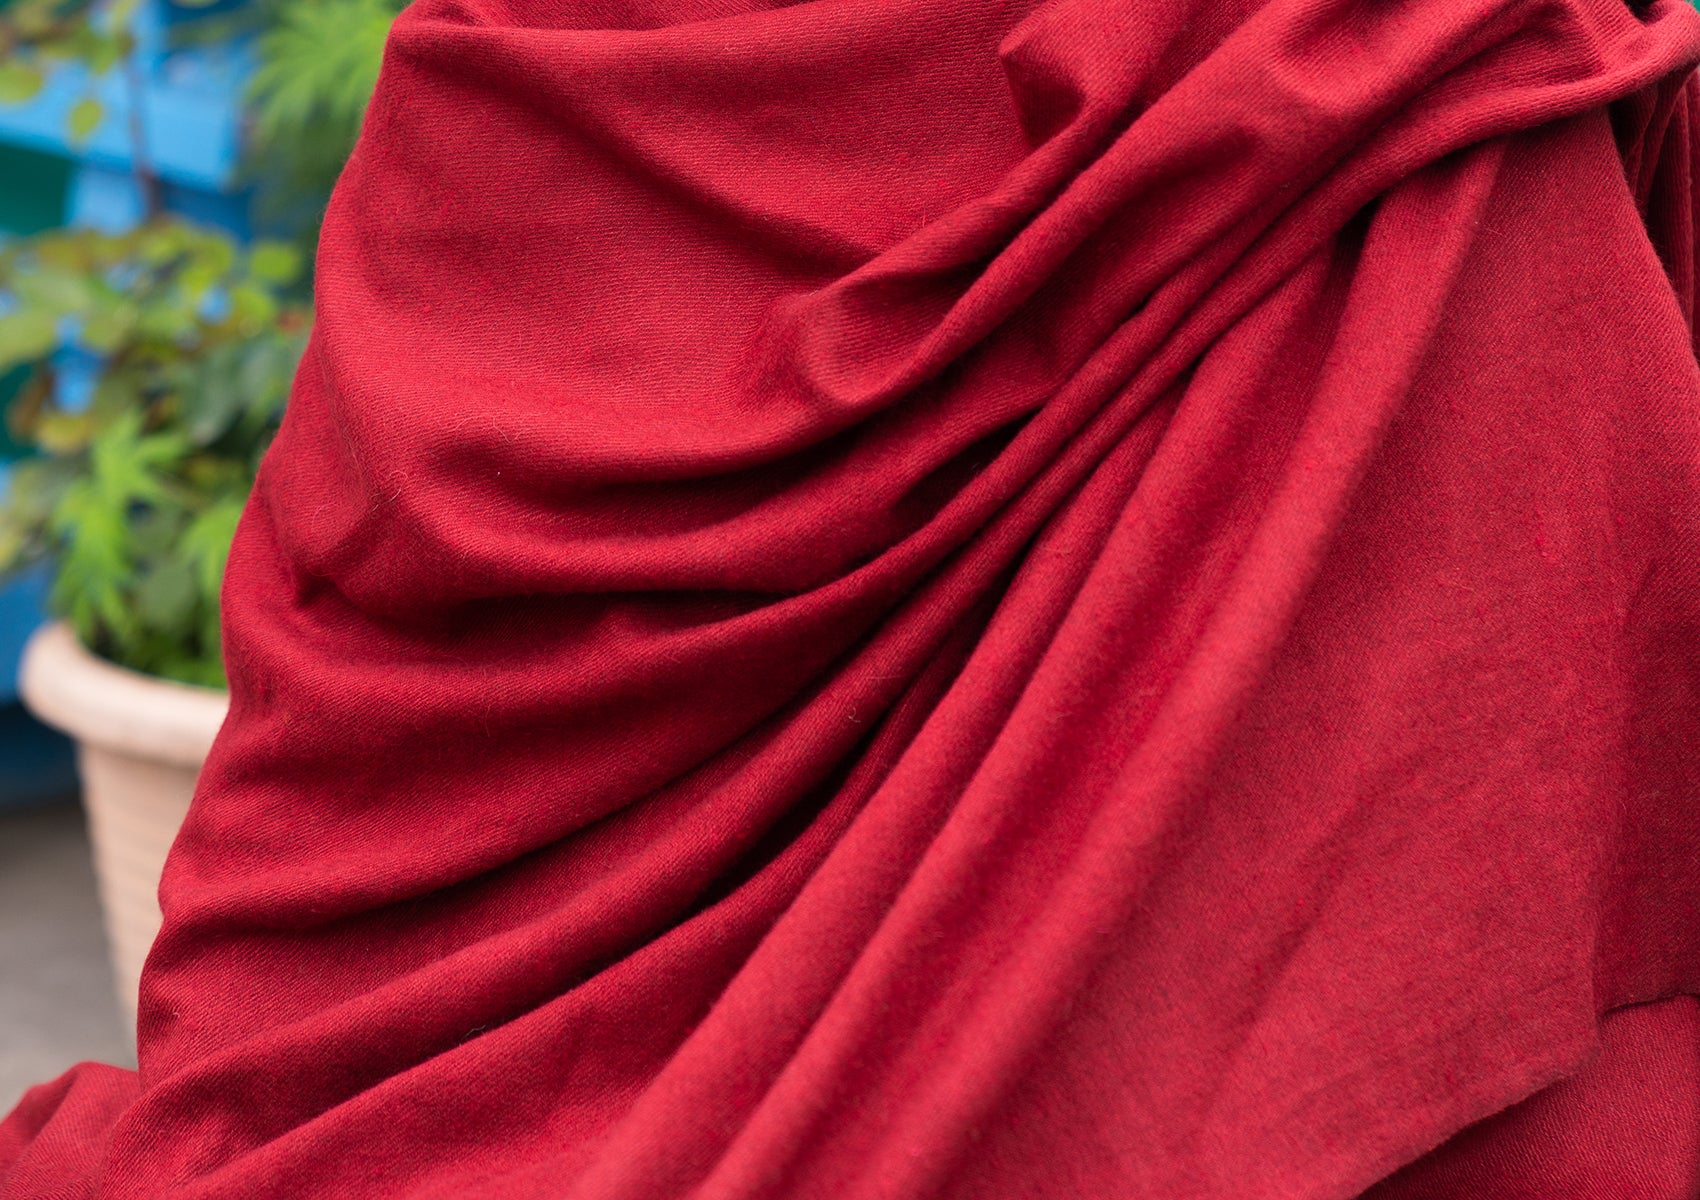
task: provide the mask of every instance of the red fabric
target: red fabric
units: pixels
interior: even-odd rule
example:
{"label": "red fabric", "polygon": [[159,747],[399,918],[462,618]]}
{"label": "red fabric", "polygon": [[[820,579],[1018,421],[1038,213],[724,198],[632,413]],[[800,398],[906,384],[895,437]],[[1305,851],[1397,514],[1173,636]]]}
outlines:
{"label": "red fabric", "polygon": [[1572,1197],[1616,1197],[1622,1200],[1694,1200],[1700,1191],[1700,1006],[1686,996],[1660,1003],[1617,1009],[1602,1020],[1600,1053],[1578,1073],[1550,1087],[1529,1100],[1474,1126],[1367,1193],[1364,1200],[1437,1200],[1448,1197],[1490,1197],[1494,1200],[1549,1200]]}
{"label": "red fabric", "polygon": [[1700,377],[1693,336],[1698,16],[1677,0],[1633,11],[1619,0],[831,0],[774,8],[752,0],[422,0],[399,22],[367,128],[326,221],[315,337],[233,556],[226,607],[235,704],[163,884],[167,923],[144,977],[139,1079],[89,1066],[29,1096],[0,1132],[0,1197],[156,1198],[1203,1198],[1694,1197],[1700,1180]]}

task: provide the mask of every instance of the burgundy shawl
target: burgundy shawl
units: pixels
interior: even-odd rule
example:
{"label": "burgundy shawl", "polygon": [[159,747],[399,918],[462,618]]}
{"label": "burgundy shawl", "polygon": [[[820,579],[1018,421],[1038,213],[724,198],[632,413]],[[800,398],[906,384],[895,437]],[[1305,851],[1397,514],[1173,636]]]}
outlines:
{"label": "burgundy shawl", "polygon": [[234,704],[163,882],[166,923],[143,982],[138,1074],[88,1064],[30,1093],[0,1130],[0,1197],[153,1200],[668,1200],[1681,1198],[1700,1195],[1700,380],[1693,339],[1700,17],[1673,0],[827,0],[420,0],[396,25],[377,96],[324,228],[315,337],[234,549],[225,603]]}

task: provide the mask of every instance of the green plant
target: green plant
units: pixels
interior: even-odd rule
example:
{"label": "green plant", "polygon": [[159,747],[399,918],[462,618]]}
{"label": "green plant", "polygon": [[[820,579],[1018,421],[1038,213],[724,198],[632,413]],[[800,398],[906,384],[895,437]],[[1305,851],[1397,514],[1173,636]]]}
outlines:
{"label": "green plant", "polygon": [[[355,142],[379,74],[390,27],[403,6],[402,0],[251,0],[236,7],[219,10],[173,26],[173,40],[177,45],[218,43],[252,39],[257,67],[245,91],[246,124],[243,173],[252,190],[254,216],[273,232],[288,230],[310,248],[329,192]],[[172,0],[176,5],[197,4],[205,0]],[[60,0],[66,3],[93,3],[97,0]]]}
{"label": "green plant", "polygon": [[265,23],[256,43],[258,66],[250,84],[251,140],[256,159],[276,173],[284,190],[316,196],[327,193],[355,141],[378,76],[388,31],[401,6],[393,0],[278,0],[263,9]]}
{"label": "green plant", "polygon": [[[136,43],[129,26],[136,0],[118,0],[101,8],[88,0],[13,0],[0,9],[0,102],[18,102],[32,97],[44,84],[46,71],[56,62],[76,61],[87,67],[91,77],[97,77],[128,59]],[[69,113],[70,132],[78,139],[88,136],[100,122],[104,111],[93,95],[83,97]]]}
{"label": "green plant", "polygon": [[[0,574],[51,559],[55,578],[49,603],[93,650],[127,667],[192,683],[221,685],[218,594],[230,542],[260,457],[275,431],[308,327],[308,311],[283,299],[302,264],[294,248],[270,242],[242,250],[226,235],[167,218],[116,236],[91,230],[58,231],[0,246],[0,372],[23,365],[29,376],[6,414],[13,439],[36,454],[15,465],[9,493],[0,507]],[[87,405],[73,409],[59,403],[55,375],[67,351],[99,364]]]}
{"label": "green plant", "polygon": [[[0,246],[0,376],[21,371],[26,378],[7,411],[7,433],[32,455],[14,466],[0,509],[0,576],[46,560],[54,575],[50,603],[90,648],[127,667],[192,683],[222,684],[217,598],[230,542],[260,456],[277,426],[308,325],[304,271],[323,202],[357,135],[399,0],[259,0],[173,27],[179,43],[256,36],[259,66],[248,93],[250,176],[260,219],[301,232],[299,247],[272,241],[243,251],[227,236],[162,216],[160,186],[150,167],[140,123],[140,80],[130,22],[137,0],[0,0],[0,103],[29,99],[58,62],[81,63],[91,79],[121,67],[131,83],[130,161],[150,216],[140,228],[121,235],[65,229]],[[69,360],[93,371],[97,381],[86,403],[65,403],[64,366]],[[89,95],[70,114],[73,138],[85,136],[102,120],[98,103]],[[201,7],[211,0],[173,0],[178,6]]]}

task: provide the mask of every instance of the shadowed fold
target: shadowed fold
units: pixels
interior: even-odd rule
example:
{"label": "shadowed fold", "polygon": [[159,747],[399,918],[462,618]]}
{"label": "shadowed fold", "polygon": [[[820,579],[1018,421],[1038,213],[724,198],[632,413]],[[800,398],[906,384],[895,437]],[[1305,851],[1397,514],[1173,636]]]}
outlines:
{"label": "shadowed fold", "polygon": [[87,1065],[29,1094],[0,1130],[0,1197],[705,1199],[1684,1197],[1700,1185],[1700,658],[1700,369],[1694,356],[1694,152],[1700,19],[1680,0],[1248,0],[1160,4],[1119,0],[818,0],[802,4],[420,0],[397,21],[366,127],[323,226],[314,335],[231,557],[224,617],[234,702],[161,889],[166,922],[143,979],[138,1076]]}

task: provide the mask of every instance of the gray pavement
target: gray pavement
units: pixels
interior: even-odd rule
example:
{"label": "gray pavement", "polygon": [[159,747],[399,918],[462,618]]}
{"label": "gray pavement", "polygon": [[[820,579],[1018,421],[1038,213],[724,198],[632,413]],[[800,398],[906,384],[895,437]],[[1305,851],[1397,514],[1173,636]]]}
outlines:
{"label": "gray pavement", "polygon": [[122,1031],[101,924],[83,815],[74,800],[16,809],[0,808],[0,1116],[8,1111],[29,1085],[48,1080],[85,1058],[133,1066],[134,1056]]}

